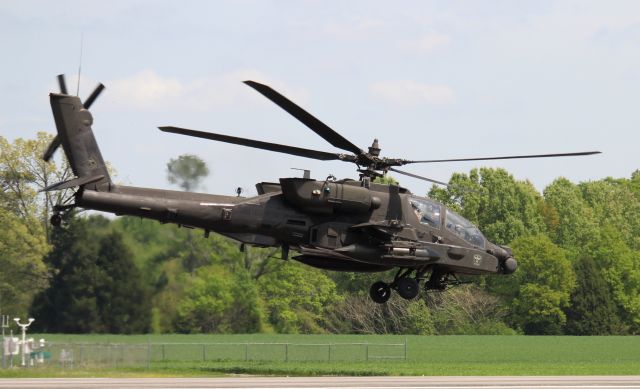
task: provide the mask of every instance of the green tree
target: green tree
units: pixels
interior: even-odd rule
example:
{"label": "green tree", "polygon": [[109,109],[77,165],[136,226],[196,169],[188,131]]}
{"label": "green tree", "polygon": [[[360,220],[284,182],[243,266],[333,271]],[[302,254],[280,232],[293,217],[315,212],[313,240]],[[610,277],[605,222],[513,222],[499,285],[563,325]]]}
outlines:
{"label": "green tree", "polygon": [[261,277],[274,271],[275,271],[286,263],[282,259],[281,250],[277,248],[268,248],[244,247],[244,251],[239,253],[236,247],[228,247],[230,260],[237,261],[240,267],[249,274],[252,280],[257,280]]}
{"label": "green tree", "polygon": [[0,183],[3,193],[0,200],[5,208],[11,211],[25,221],[32,234],[44,233],[48,240],[50,233],[48,219],[54,205],[59,203],[69,195],[69,190],[49,192],[38,192],[47,186],[71,178],[73,174],[64,158],[60,158],[60,162],[53,159],[47,163],[41,158],[54,136],[43,132],[39,132],[36,139],[31,140],[17,139],[11,144],[4,138],[0,136]]}
{"label": "green tree", "polygon": [[142,274],[133,261],[131,251],[124,243],[122,235],[118,232],[110,232],[101,238],[96,264],[101,274],[101,285],[96,291],[96,301],[105,332],[112,333],[123,333],[127,334],[148,332],[150,324],[151,305],[149,300],[150,292],[143,280]]}
{"label": "green tree", "polygon": [[616,227],[606,226],[600,231],[600,238],[596,243],[593,253],[595,260],[610,288],[617,305],[623,309],[622,320],[631,326],[634,333],[640,331],[640,252],[632,250],[624,241]]}
{"label": "green tree", "polygon": [[34,324],[34,330],[48,332],[61,332],[80,333],[103,332],[104,328],[101,324],[96,299],[96,290],[102,281],[95,262],[99,244],[87,227],[87,222],[82,219],[70,217],[66,228],[53,229],[52,240],[53,250],[48,254],[45,260],[52,270],[54,275],[48,288],[35,298],[32,308],[32,315],[38,319]]}
{"label": "green tree", "polygon": [[247,274],[232,274],[227,267],[219,265],[212,265],[208,267],[199,269],[196,276],[184,280],[189,283],[186,292],[186,296],[179,307],[176,327],[179,332],[204,333],[246,333],[259,332],[261,328],[261,314],[256,285],[252,283]]}
{"label": "green tree", "polygon": [[546,228],[540,209],[541,197],[529,181],[518,181],[504,169],[481,168],[471,170],[470,175],[455,173],[448,183],[453,186],[446,188],[438,188],[434,186],[428,196],[440,201],[476,224],[490,241],[500,244],[507,244],[518,237],[526,235],[544,233]]}
{"label": "green tree", "polygon": [[564,178],[558,178],[544,190],[545,203],[554,210],[547,213],[556,219],[552,221],[548,220],[547,224],[553,227],[549,231],[549,235],[553,242],[568,250],[572,258],[576,258],[579,254],[587,254],[593,244],[598,238],[598,223],[593,211],[584,200],[579,187]]}
{"label": "green tree", "polygon": [[609,178],[601,180],[580,183],[579,187],[586,203],[592,210],[595,218],[598,222],[601,229],[609,225],[614,227],[625,242],[629,247],[636,250],[640,249],[640,196],[635,195],[627,179],[620,179],[616,180]]}
{"label": "green tree", "polygon": [[567,318],[565,332],[570,335],[607,335],[619,333],[621,325],[613,298],[609,290],[609,286],[598,269],[595,261],[590,257],[584,257],[573,263],[577,280],[577,285],[571,296],[570,305],[565,310]]}
{"label": "green tree", "polygon": [[116,219],[112,224],[113,228],[124,236],[128,246],[131,250],[137,266],[143,270],[145,282],[151,290],[151,315],[152,329],[153,333],[176,332],[175,325],[180,304],[185,297],[185,290],[188,284],[191,272],[185,273],[187,266],[185,259],[192,249],[202,253],[204,259],[208,262],[212,259],[210,243],[206,240],[194,237],[191,241],[196,247],[187,244],[188,236],[191,231],[171,224],[161,224],[151,220],[125,216]]}
{"label": "green tree", "polygon": [[105,332],[123,333],[146,332],[149,327],[149,312],[148,297],[138,271],[122,241],[121,234],[107,231],[108,220],[102,217],[79,218],[70,214],[65,228],[55,228],[52,237],[53,249],[48,255],[46,259],[54,274],[49,287],[35,298],[32,308],[33,315],[38,318],[34,325],[38,330],[48,332],[68,332],[72,333]]}
{"label": "green tree", "polygon": [[512,244],[514,255],[518,259],[519,265],[517,272],[505,278],[497,285],[489,284],[489,290],[504,296],[513,308],[507,317],[507,321],[513,326],[520,328],[527,334],[560,334],[566,321],[566,317],[562,309],[568,306],[571,293],[575,286],[575,276],[570,262],[567,258],[564,250],[553,244],[546,235],[538,235],[517,238]]}
{"label": "green tree", "polygon": [[195,155],[187,154],[179,156],[177,159],[171,159],[167,164],[167,179],[172,184],[176,184],[186,191],[192,191],[200,185],[201,180],[209,174],[209,170],[206,164],[202,159]]}
{"label": "green tree", "polygon": [[288,333],[315,333],[324,332],[322,323],[330,306],[340,300],[334,283],[320,271],[295,263],[289,262],[276,270],[261,277],[258,281],[260,294],[266,310],[266,318],[277,332]]}
{"label": "green tree", "polygon": [[144,282],[149,289],[151,309],[151,329],[152,333],[173,332],[173,321],[175,317],[176,307],[182,288],[181,284],[174,279],[173,274],[169,274],[172,265],[180,270],[183,270],[179,263],[168,263],[167,255],[171,240],[169,234],[173,232],[174,225],[162,224],[148,219],[126,216],[115,219],[111,224],[111,228],[120,233],[127,246],[131,252],[131,256],[138,268],[142,270]]}
{"label": "green tree", "polygon": [[568,305],[565,294],[559,291],[551,289],[549,286],[530,283],[526,283],[520,287],[518,297],[512,301],[517,316],[512,318],[527,335],[558,335],[562,334],[562,328],[566,321],[566,317],[562,309],[564,306]]}
{"label": "green tree", "polygon": [[629,181],[629,186],[630,188],[637,198],[640,198],[640,169],[638,169],[633,172]]}
{"label": "green tree", "polygon": [[[205,239],[187,229],[132,217],[124,217],[116,220],[114,224],[119,231],[126,235],[139,264],[144,270],[148,283],[153,289],[152,331],[157,332],[245,332],[252,328],[262,328],[262,304],[252,296],[257,294],[257,279],[270,272],[284,262],[272,256],[279,251],[274,249],[260,249],[247,247],[243,253],[238,250],[238,243],[215,233]],[[219,292],[221,283],[219,274],[226,274],[231,280],[223,285],[233,288],[232,295],[233,303],[218,312],[207,307],[207,294],[214,295]],[[248,313],[250,309],[257,310],[261,317],[256,318],[255,314],[237,314],[238,318],[233,318],[235,310]],[[198,325],[201,320],[211,325]],[[210,276],[206,273],[210,271],[214,273]],[[242,297],[243,292],[250,294]]]}
{"label": "green tree", "polygon": [[392,176],[387,174],[387,175],[379,177],[377,177],[372,181],[375,183],[383,184],[388,185],[399,185],[399,184],[398,180],[394,177]]}
{"label": "green tree", "polygon": [[25,222],[14,214],[0,207],[0,310],[1,314],[20,315],[27,313],[34,295],[46,287],[48,274],[46,266],[43,261],[43,257],[49,249],[42,234],[32,234]]}

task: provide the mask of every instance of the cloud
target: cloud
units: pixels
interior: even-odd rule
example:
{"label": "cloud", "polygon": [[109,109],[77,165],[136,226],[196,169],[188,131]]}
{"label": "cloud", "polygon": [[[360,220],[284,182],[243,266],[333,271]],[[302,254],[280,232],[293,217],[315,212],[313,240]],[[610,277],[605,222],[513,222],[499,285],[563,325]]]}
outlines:
{"label": "cloud", "polygon": [[379,29],[385,25],[380,19],[358,16],[357,17],[353,17],[346,21],[330,21],[325,27],[326,32],[337,37],[346,38],[350,38],[358,36],[365,36],[375,30]]}
{"label": "cloud", "polygon": [[147,69],[127,79],[113,80],[109,82],[109,88],[114,96],[117,96],[119,101],[124,101],[139,108],[152,108],[178,98],[184,97],[187,87],[177,79],[166,78],[162,78],[152,70]]}
{"label": "cloud", "polygon": [[419,39],[412,42],[407,43],[405,46],[410,49],[421,51],[429,51],[433,50],[437,48],[446,46],[450,44],[452,40],[450,36],[445,34],[435,33],[430,33],[423,36]]}
{"label": "cloud", "polygon": [[382,81],[376,82],[370,85],[370,91],[373,95],[393,103],[405,105],[413,104],[448,105],[455,103],[455,93],[448,85],[424,84],[409,80],[392,80],[390,81]]}
{"label": "cloud", "polygon": [[253,101],[259,98],[264,100],[257,93],[250,91],[248,87],[240,83],[245,80],[253,80],[267,84],[293,100],[301,103],[308,100],[308,94],[304,90],[288,88],[282,81],[273,79],[256,70],[247,69],[235,71],[212,77],[201,77],[186,81],[175,78],[161,76],[151,69],[146,69],[127,78],[112,80],[107,83],[112,101],[138,109],[151,110],[160,110],[170,107],[198,111],[206,111],[213,106],[228,105]]}

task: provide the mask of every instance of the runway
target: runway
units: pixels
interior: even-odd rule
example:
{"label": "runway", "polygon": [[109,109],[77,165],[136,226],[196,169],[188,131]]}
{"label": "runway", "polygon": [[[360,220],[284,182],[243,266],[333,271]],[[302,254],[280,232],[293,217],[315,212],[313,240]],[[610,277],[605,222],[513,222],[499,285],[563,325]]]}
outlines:
{"label": "runway", "polygon": [[0,379],[0,388],[89,388],[93,389],[112,388],[209,388],[230,389],[234,388],[257,389],[301,388],[310,389],[510,389],[534,388],[547,389],[576,389],[581,388],[598,389],[621,388],[640,388],[640,376],[562,376],[560,377],[234,377],[212,378],[68,378],[36,379]]}

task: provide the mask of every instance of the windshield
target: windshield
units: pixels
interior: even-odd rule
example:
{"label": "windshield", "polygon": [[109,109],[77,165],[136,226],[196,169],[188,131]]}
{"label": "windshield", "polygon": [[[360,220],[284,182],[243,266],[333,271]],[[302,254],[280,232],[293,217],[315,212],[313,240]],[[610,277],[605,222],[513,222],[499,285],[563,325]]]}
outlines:
{"label": "windshield", "polygon": [[461,216],[447,209],[445,226],[449,230],[457,235],[469,243],[484,249],[485,246],[485,240],[482,234],[477,227],[476,227],[470,222]]}
{"label": "windshield", "polygon": [[415,198],[415,197],[410,200],[414,212],[421,224],[426,225],[438,229],[441,227],[441,205],[429,199],[425,198]]}

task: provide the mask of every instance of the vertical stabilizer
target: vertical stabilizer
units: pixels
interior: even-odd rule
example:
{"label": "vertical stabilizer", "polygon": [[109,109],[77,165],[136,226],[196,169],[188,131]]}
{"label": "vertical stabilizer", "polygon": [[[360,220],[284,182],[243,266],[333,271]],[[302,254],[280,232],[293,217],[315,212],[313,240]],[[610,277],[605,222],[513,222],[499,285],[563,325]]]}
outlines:
{"label": "vertical stabilizer", "polygon": [[[53,141],[62,146],[75,176],[91,181],[91,187],[96,188],[102,184],[111,182],[107,169],[92,130],[93,118],[88,108],[104,87],[100,84],[84,105],[79,97],[65,94],[50,93],[50,101],[57,130],[57,138]],[[52,146],[57,146],[52,141]]]}

